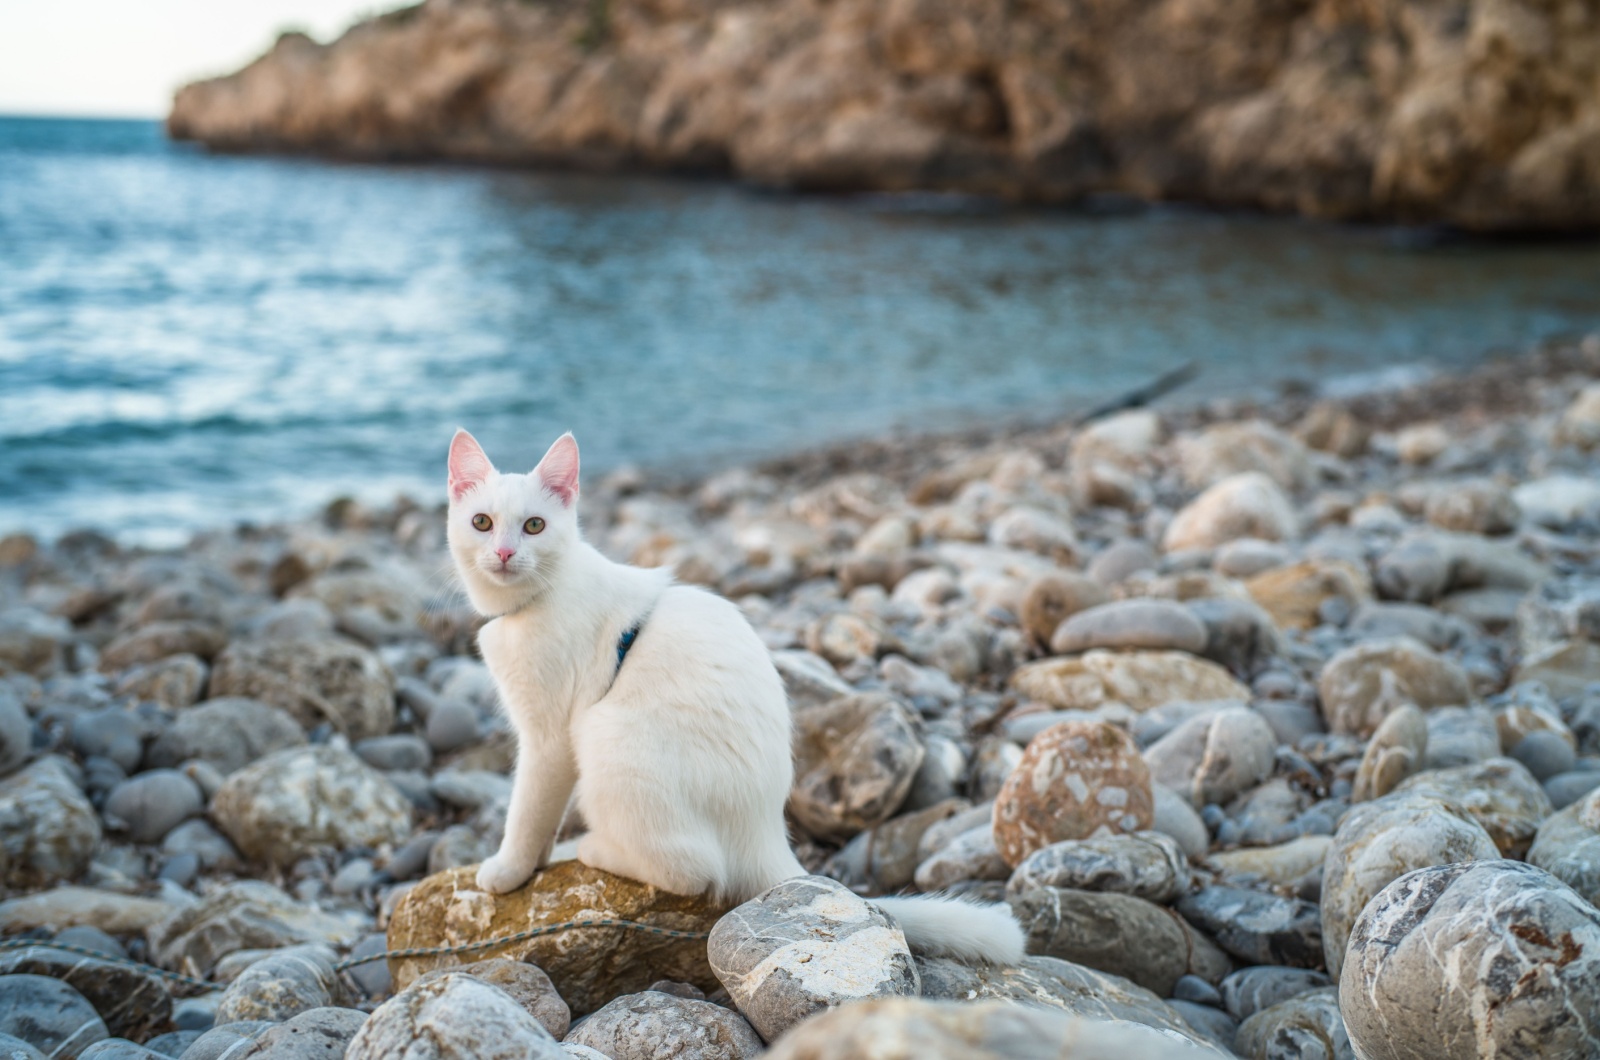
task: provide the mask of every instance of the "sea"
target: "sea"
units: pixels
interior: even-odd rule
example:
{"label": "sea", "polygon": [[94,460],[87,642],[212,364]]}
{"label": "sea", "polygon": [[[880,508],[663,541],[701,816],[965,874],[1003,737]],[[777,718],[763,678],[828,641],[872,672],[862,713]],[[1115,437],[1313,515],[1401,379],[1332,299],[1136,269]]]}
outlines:
{"label": "sea", "polygon": [[84,526],[136,543],[178,544],[197,528],[302,517],[336,497],[442,499],[446,444],[458,425],[473,430],[502,468],[528,469],[561,430],[576,431],[589,473],[631,465],[680,476],[823,444],[1072,415],[1192,362],[1199,376],[1169,401],[1234,394],[1268,396],[1285,383],[1345,389],[1463,369],[1551,337],[1600,329],[1600,242],[1492,241],[1414,230],[1107,201],[1043,210],[942,195],[792,196],[716,181],[427,165],[375,166],[296,158],[219,156],[166,139],[159,122],[0,118],[0,532],[29,531],[45,539]]}

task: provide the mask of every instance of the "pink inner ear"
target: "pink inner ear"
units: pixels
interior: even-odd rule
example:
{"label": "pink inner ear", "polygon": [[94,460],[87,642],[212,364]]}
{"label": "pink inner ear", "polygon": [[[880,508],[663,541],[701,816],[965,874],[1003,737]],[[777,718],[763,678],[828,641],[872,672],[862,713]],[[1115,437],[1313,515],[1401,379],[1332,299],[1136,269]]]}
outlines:
{"label": "pink inner ear", "polygon": [[579,469],[579,453],[576,441],[569,432],[560,437],[551,447],[534,470],[544,487],[559,498],[563,506],[570,507],[578,493]]}
{"label": "pink inner ear", "polygon": [[466,430],[458,430],[451,443],[448,465],[448,483],[451,501],[459,500],[465,493],[484,482],[494,469],[481,447]]}

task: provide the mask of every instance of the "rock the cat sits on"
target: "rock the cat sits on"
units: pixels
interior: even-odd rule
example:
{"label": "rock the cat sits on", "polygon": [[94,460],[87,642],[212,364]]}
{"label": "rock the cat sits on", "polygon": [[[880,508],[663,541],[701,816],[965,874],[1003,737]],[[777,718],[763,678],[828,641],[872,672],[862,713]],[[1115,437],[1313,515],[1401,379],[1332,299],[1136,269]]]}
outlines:
{"label": "rock the cat sits on", "polygon": [[[487,618],[478,642],[519,742],[513,789],[502,847],[479,870],[478,885],[497,894],[517,889],[547,860],[568,801],[574,792],[588,831],[578,842],[577,857],[585,864],[677,893],[740,903],[785,880],[806,874],[788,845],[784,807],[792,783],[791,722],[785,691],[767,649],[735,605],[711,592],[674,583],[670,571],[614,563],[582,539],[578,522],[579,452],[571,434],[561,436],[529,475],[497,472],[471,434],[458,430],[449,451],[449,547],[472,604]],[[932,896],[872,899],[898,921],[912,947],[924,953],[1013,964],[1023,957],[1023,934],[1007,908]]]}

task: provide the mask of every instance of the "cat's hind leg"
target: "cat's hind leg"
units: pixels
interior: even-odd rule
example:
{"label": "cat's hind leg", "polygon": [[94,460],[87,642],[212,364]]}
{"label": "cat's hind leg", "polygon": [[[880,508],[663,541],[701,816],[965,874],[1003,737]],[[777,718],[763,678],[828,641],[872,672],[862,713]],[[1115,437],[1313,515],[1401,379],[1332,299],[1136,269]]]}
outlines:
{"label": "cat's hind leg", "polygon": [[611,836],[590,832],[578,840],[577,859],[591,867],[645,883],[667,892],[684,895],[700,895],[714,886],[717,877],[706,862],[707,849],[693,849],[697,844],[678,844],[678,849],[663,849],[660,844],[652,844],[649,850],[626,846]]}

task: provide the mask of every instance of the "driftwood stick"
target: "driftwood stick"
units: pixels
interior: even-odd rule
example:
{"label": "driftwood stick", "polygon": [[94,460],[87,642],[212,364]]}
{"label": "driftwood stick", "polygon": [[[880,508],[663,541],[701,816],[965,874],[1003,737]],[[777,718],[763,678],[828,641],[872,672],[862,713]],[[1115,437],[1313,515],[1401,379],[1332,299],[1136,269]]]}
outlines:
{"label": "driftwood stick", "polygon": [[1163,374],[1154,380],[1097,406],[1077,418],[1073,424],[1080,427],[1115,413],[1144,406],[1189,383],[1200,374],[1199,362],[1189,361]]}

